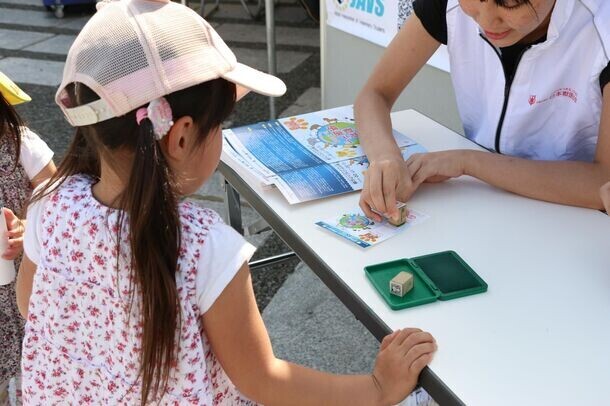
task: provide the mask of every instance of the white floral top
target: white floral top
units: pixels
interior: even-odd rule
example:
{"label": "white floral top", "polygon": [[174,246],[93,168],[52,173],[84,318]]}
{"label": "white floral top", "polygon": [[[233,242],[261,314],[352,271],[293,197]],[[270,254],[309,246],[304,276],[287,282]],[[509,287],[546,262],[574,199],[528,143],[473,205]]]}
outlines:
{"label": "white floral top", "polygon": [[[127,240],[121,241],[119,267],[117,271],[117,251],[115,242],[117,210],[109,209],[94,198],[91,191],[93,180],[83,174],[69,177],[60,188],[28,209],[28,228],[26,232],[25,253],[37,266],[27,320],[22,359],[24,403],[36,405],[71,404],[140,404],[141,383],[137,378],[139,365],[142,328],[137,295],[131,313],[128,305],[131,273],[128,265],[129,245]],[[169,386],[159,404],[185,405],[253,404],[236,390],[212,352],[202,327],[201,318],[254,250],[240,235],[224,224],[216,213],[183,201],[179,206],[182,229],[182,243],[176,280],[181,306],[182,325],[179,333],[176,363],[170,375]]]}

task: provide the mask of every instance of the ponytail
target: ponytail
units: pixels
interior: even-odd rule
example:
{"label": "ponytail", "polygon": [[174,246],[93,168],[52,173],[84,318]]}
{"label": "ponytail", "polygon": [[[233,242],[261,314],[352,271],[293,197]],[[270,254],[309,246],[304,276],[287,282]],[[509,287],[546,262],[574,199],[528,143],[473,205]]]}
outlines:
{"label": "ponytail", "polygon": [[[151,121],[144,118],[137,131],[137,138],[133,163],[128,183],[121,197],[120,206],[124,208],[120,216],[118,229],[121,233],[124,216],[128,215],[131,264],[136,284],[141,296],[142,334],[140,372],[142,379],[142,406],[151,398],[154,399],[165,390],[174,357],[176,334],[180,325],[179,299],[175,280],[181,236],[174,181],[164,156],[154,136]],[[136,289],[131,289],[131,304]]]}

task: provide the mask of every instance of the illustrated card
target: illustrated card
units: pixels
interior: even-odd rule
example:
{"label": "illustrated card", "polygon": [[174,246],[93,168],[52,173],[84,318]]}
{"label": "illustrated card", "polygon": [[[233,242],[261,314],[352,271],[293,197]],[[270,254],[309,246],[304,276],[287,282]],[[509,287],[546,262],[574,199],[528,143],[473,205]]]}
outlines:
{"label": "illustrated card", "polygon": [[412,226],[420,223],[426,220],[429,216],[421,212],[411,209],[408,211],[407,221],[404,225],[397,227],[390,224],[385,219],[379,223],[365,216],[359,207],[354,209],[346,211],[332,218],[316,222],[317,225],[350,241],[363,248],[367,248],[380,243],[398,234],[403,232]]}

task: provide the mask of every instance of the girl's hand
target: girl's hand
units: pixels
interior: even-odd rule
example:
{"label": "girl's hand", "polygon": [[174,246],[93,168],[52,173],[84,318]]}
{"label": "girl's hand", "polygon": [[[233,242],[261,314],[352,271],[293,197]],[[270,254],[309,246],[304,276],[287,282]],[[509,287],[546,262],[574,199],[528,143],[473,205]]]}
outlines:
{"label": "girl's hand", "polygon": [[609,182],[605,184],[600,188],[600,196],[604,205],[607,214],[610,215],[610,182]]}
{"label": "girl's hand", "polygon": [[412,183],[416,188],[424,182],[442,182],[450,178],[458,177],[463,175],[465,171],[466,159],[466,151],[460,150],[435,152],[420,154],[413,154],[407,161],[407,166],[411,174]]}
{"label": "girl's hand", "polygon": [[411,181],[411,175],[404,161],[400,158],[391,158],[372,161],[369,167],[364,174],[364,184],[360,199],[360,206],[366,216],[377,221],[382,221],[381,216],[373,212],[371,208],[375,209],[379,212],[388,214],[392,218],[397,218],[399,215],[396,203],[398,201],[404,202],[408,200],[415,189]]}
{"label": "girl's hand", "polygon": [[410,328],[397,331],[385,337],[382,341],[373,372],[373,379],[380,395],[380,405],[393,405],[399,403],[409,395],[416,386],[419,375],[423,368],[431,362],[433,355],[437,348],[435,340],[429,333]]}
{"label": "girl's hand", "polygon": [[9,208],[1,208],[2,212],[5,217],[8,230],[8,248],[4,253],[0,253],[3,259],[8,260],[14,260],[20,255],[23,250],[23,236],[25,229],[24,222],[17,217]]}

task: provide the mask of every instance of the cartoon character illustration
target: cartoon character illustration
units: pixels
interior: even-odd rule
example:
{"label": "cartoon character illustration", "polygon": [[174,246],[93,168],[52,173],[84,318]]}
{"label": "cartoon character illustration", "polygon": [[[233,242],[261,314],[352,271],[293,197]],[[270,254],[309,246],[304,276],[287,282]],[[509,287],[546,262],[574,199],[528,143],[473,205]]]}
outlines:
{"label": "cartoon character illustration", "polygon": [[292,117],[282,123],[291,131],[300,130],[305,130],[308,128],[309,124],[305,119],[301,118]]}
{"label": "cartoon character illustration", "polygon": [[337,148],[336,155],[341,158],[348,158],[357,156],[356,150],[360,144],[354,120],[346,117],[345,121],[340,121],[336,118],[322,118],[326,125],[314,124],[309,127],[310,131],[310,137],[305,141],[313,148],[319,148],[326,149],[330,147]]}
{"label": "cartoon character illustration", "polygon": [[356,214],[344,214],[339,220],[339,225],[342,227],[351,229],[355,231],[368,230],[375,223],[364,215]]}
{"label": "cartoon character illustration", "polygon": [[370,232],[363,234],[359,235],[359,237],[362,241],[367,242],[375,243],[379,239],[379,235]]}

